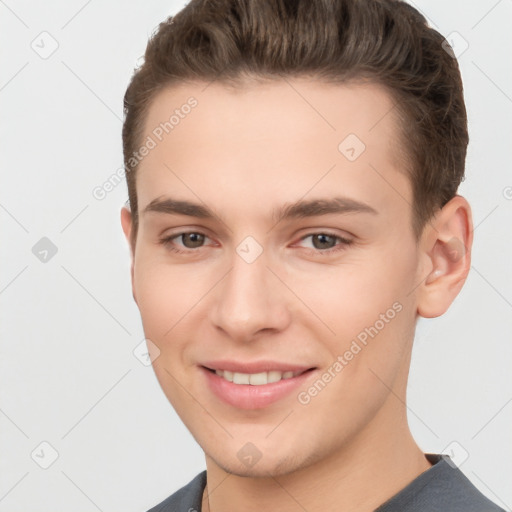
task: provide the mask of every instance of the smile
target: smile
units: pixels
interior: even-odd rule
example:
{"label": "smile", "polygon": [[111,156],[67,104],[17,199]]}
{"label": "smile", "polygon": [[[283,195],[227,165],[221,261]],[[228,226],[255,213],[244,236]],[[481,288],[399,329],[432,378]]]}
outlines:
{"label": "smile", "polygon": [[[288,365],[281,364],[282,370],[271,370],[278,365],[269,363],[252,365],[232,364],[223,362],[225,364],[215,364],[216,368],[201,366],[202,373],[206,380],[207,389],[223,402],[238,409],[262,409],[278,401],[287,399],[291,401],[297,389],[305,386],[307,381],[313,378],[319,372],[317,368],[298,367],[292,368]],[[233,367],[231,370],[219,369],[225,365]],[[233,370],[246,370],[244,372]],[[266,371],[262,367],[266,367]]]}
{"label": "smile", "polygon": [[289,379],[297,376],[304,372],[301,371],[297,372],[287,371],[284,372],[280,371],[272,371],[249,374],[250,373],[245,373],[233,372],[225,370],[215,370],[215,373],[220,377],[235,384],[241,384],[257,386],[278,382],[285,379]]}

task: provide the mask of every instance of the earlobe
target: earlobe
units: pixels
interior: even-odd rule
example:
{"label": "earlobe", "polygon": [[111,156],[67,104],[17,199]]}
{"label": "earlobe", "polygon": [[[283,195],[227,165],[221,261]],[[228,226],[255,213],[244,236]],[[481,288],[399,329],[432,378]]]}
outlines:
{"label": "earlobe", "polygon": [[433,318],[444,314],[460,291],[468,275],[471,264],[471,249],[473,238],[473,230],[470,205],[462,196],[454,196],[440,211],[426,228],[429,236],[424,237],[423,256],[427,263],[424,267],[428,269],[428,274],[423,277],[423,281],[418,290],[418,315],[427,318]]}

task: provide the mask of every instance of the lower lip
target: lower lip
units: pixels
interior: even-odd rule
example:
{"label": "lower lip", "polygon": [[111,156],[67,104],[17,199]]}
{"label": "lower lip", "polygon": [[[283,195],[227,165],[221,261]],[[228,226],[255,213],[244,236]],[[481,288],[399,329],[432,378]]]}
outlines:
{"label": "lower lip", "polygon": [[202,367],[202,370],[206,377],[209,387],[215,395],[229,405],[246,410],[263,408],[270,405],[287,396],[302,385],[310,376],[315,370],[309,370],[295,377],[287,379],[283,379],[277,382],[263,385],[235,384],[219,376],[214,372]]}

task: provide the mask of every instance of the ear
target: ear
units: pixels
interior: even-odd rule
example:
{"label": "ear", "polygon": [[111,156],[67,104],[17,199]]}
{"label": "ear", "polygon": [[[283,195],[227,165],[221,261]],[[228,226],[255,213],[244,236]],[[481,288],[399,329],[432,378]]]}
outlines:
{"label": "ear", "polygon": [[132,293],[134,299],[137,304],[134,283],[134,256],[135,248],[131,240],[131,235],[133,224],[132,219],[132,215],[129,206],[123,206],[121,210],[121,223],[124,234],[127,241],[130,249],[131,263],[131,267],[130,271],[131,275]]}
{"label": "ear", "polygon": [[444,314],[460,291],[468,275],[471,264],[471,249],[473,241],[473,229],[471,209],[466,199],[457,195],[448,202],[433,218],[425,227],[420,244],[422,262],[420,266],[422,274],[420,277],[422,281],[417,294],[418,302],[417,311],[420,316],[427,318],[433,318]]}

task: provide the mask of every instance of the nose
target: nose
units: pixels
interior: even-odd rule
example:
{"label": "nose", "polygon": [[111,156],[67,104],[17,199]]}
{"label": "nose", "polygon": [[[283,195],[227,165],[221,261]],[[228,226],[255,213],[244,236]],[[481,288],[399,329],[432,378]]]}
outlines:
{"label": "nose", "polygon": [[264,252],[260,257],[251,263],[247,262],[236,253],[231,260],[231,269],[215,288],[215,292],[213,296],[213,305],[210,310],[210,320],[215,327],[234,340],[240,342],[248,342],[254,340],[263,332],[278,332],[285,329],[290,324],[290,311],[287,305],[287,297],[285,287],[275,274],[275,270],[269,270]]}

